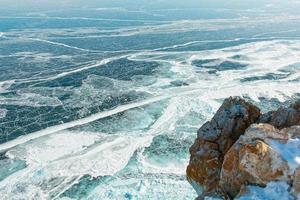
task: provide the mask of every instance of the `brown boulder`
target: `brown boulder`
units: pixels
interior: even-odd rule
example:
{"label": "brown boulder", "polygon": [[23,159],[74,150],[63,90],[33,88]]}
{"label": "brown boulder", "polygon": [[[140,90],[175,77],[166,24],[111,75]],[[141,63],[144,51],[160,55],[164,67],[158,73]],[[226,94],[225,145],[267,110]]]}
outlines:
{"label": "brown boulder", "polygon": [[266,123],[270,124],[279,129],[280,129],[296,125],[300,125],[300,100],[297,101],[288,107],[281,107],[276,111],[272,111],[262,115],[259,120],[259,123]]}
{"label": "brown boulder", "polygon": [[265,124],[253,124],[230,149],[225,156],[220,177],[220,184],[223,190],[232,197],[236,196],[239,192],[242,186],[246,184],[252,184],[264,186],[269,182],[280,180],[287,181],[289,180],[288,175],[289,167],[287,161],[284,160],[279,153],[269,146],[267,142],[270,139],[286,141],[288,136],[282,134],[276,129],[273,126]]}
{"label": "brown boulder", "polygon": [[190,149],[190,153],[191,155],[189,164],[187,168],[187,177],[200,196],[209,194],[213,196],[222,196],[224,194],[219,186],[219,179],[224,156],[229,149],[246,129],[260,117],[260,110],[255,106],[247,102],[240,98],[227,98],[224,102],[211,121],[204,124],[198,131],[198,136],[194,143]]}
{"label": "brown boulder", "polygon": [[300,138],[300,126],[293,126],[291,127],[285,128],[280,131],[282,133],[280,134],[289,135],[289,137],[293,139]]}

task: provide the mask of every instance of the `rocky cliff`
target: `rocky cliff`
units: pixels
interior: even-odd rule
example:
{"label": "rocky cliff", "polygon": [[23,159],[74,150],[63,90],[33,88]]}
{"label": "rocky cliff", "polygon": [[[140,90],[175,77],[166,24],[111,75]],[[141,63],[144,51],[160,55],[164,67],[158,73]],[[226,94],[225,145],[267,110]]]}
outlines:
{"label": "rocky cliff", "polygon": [[[211,120],[204,124],[198,131],[197,138],[189,150],[191,155],[189,164],[187,168],[187,178],[199,195],[198,199],[203,199],[206,197],[212,197],[224,199],[243,198],[243,196],[254,194],[253,188],[260,189],[271,187],[277,187],[279,183],[285,187],[288,198],[295,198],[300,197],[299,193],[300,171],[300,101],[296,102],[289,107],[282,107],[277,110],[262,114],[259,108],[252,104],[240,98],[227,98]],[[261,191],[258,195],[262,195]]]}

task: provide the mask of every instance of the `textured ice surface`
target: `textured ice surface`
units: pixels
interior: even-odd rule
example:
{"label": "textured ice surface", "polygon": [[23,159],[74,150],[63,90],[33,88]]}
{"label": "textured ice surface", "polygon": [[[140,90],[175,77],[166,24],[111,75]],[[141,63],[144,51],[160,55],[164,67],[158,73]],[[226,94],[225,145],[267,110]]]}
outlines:
{"label": "textured ice surface", "polygon": [[[295,16],[279,15],[270,17],[262,16],[258,12],[246,11],[186,10],[157,10],[133,12],[120,9],[94,9],[37,13],[26,16],[1,18],[0,25],[1,34],[0,39],[0,149],[2,153],[0,157],[0,199],[189,199],[194,199],[197,195],[185,179],[185,169],[189,158],[188,150],[196,136],[197,129],[215,113],[224,98],[233,95],[242,96],[259,105],[265,111],[275,108],[281,101],[290,101],[298,95],[300,86],[299,59],[300,59],[299,22]],[[295,141],[290,141],[289,146],[282,152],[294,167],[298,163]],[[279,190],[283,196],[286,189],[283,184],[272,183],[266,188],[270,191]],[[253,186],[253,195],[265,195],[267,190]],[[283,149],[281,144],[273,144],[278,148]],[[253,18],[253,13],[259,14]]]}

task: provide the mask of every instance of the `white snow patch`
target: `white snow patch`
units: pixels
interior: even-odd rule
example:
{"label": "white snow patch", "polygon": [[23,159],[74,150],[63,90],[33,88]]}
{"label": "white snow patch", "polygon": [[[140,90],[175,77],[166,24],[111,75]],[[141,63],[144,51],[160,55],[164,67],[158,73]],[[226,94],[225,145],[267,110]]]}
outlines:
{"label": "white snow patch", "polygon": [[25,160],[29,164],[44,164],[51,161],[61,158],[65,156],[74,154],[82,151],[87,147],[95,143],[96,141],[101,139],[101,136],[96,134],[91,134],[84,132],[78,132],[62,131],[62,132],[48,136],[43,137],[37,140],[34,140],[24,144],[25,145],[20,145],[13,149],[8,151],[6,154],[9,158]]}
{"label": "white snow patch", "polygon": [[299,167],[300,165],[300,139],[298,138],[294,139],[289,139],[287,143],[280,143],[280,142],[275,140],[271,140],[269,143],[271,147],[275,149],[276,151],[280,153],[283,158],[288,162],[288,163],[292,174],[295,170],[295,169]]}
{"label": "white snow patch", "polygon": [[290,187],[289,186],[287,183],[283,182],[269,182],[265,188],[264,188],[257,186],[248,186],[249,192],[236,200],[290,200],[294,199],[292,195],[289,192]]}

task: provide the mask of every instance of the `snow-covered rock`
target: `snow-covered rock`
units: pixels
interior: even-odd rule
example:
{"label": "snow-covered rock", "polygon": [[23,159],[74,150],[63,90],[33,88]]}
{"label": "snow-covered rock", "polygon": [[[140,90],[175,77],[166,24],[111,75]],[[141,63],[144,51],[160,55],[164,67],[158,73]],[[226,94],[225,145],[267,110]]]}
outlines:
{"label": "snow-covered rock", "polygon": [[[287,108],[282,107],[277,110],[261,115],[259,109],[255,106],[239,98],[230,98],[225,100],[223,104],[211,121],[204,124],[198,131],[198,136],[190,150],[191,156],[189,164],[187,168],[187,178],[196,190],[199,195],[198,199],[217,198],[230,199],[234,198],[245,199],[296,199],[300,197],[300,100]],[[273,191],[277,191],[281,193],[274,196]]]}
{"label": "snow-covered rock", "polygon": [[220,184],[226,193],[233,197],[237,195],[243,185],[250,184],[264,186],[269,182],[274,181],[280,181],[291,182],[290,178],[288,161],[284,159],[280,153],[270,146],[271,141],[285,143],[287,140],[288,135],[281,135],[279,131],[272,126],[267,124],[253,124],[239,139],[230,149],[225,155],[220,178]]}

